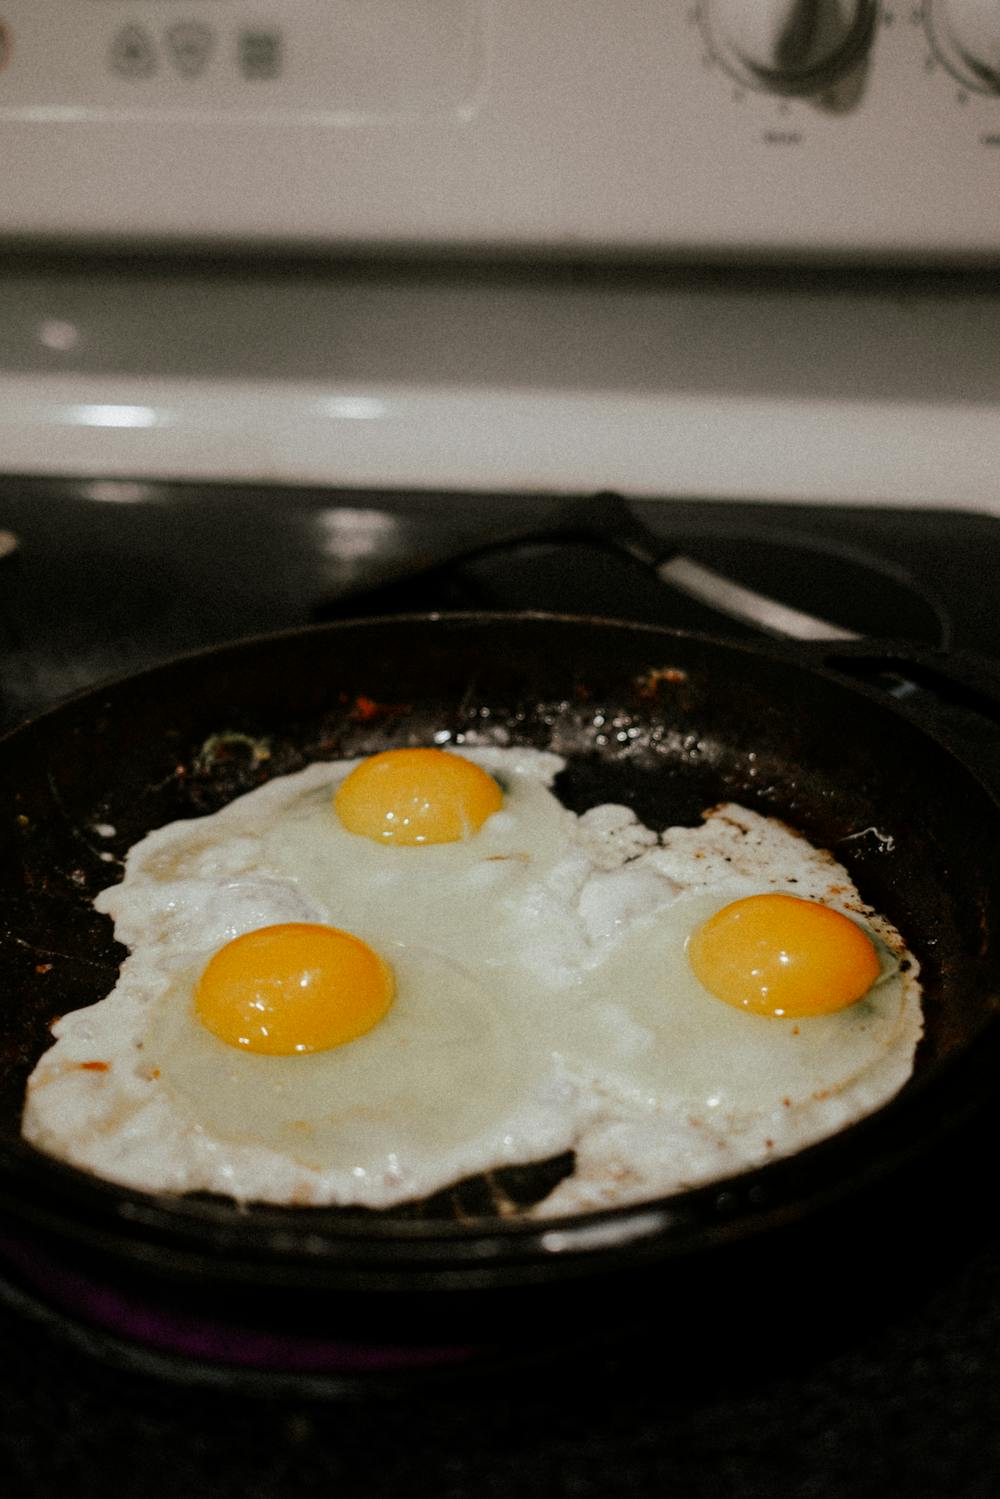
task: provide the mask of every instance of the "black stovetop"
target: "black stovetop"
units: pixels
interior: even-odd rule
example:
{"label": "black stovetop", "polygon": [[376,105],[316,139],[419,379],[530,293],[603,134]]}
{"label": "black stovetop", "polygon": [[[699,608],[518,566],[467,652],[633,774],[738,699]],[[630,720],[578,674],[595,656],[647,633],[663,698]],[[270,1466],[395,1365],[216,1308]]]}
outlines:
{"label": "black stovetop", "polygon": [[[566,503],[544,496],[332,491],[169,484],[0,479],[0,526],[15,534],[19,549],[0,563],[0,617],[4,654],[1,713],[8,726],[83,687],[222,640],[345,616],[432,610],[541,610],[630,618],[729,636],[752,635],[755,629],[664,584],[632,560],[580,539],[541,539],[498,548],[450,565],[440,564],[506,533],[555,527]],[[855,632],[996,653],[1000,647],[995,601],[1000,593],[1000,520],[989,516],[937,511],[680,501],[635,501],[632,507],[663,540],[663,546],[758,591]]]}
{"label": "black stovetop", "polygon": [[[993,1499],[1000,1456],[1000,1235],[988,1204],[923,1284],[893,1296],[899,1270],[870,1243],[857,1246],[886,1288],[884,1315],[860,1329],[854,1324],[785,1367],[763,1348],[759,1368],[732,1365],[723,1345],[691,1373],[675,1366],[669,1335],[596,1349],[534,1375],[517,1373],[355,1405],[322,1402],[307,1391],[268,1400],[222,1384],[206,1388],[105,1363],[10,1299],[0,1306],[0,1447],[5,1491],[15,1496],[201,1494],[277,1499],[292,1495],[579,1496],[583,1499],[643,1492],[702,1496],[798,1495],[829,1499],[892,1493]],[[754,628],[666,586],[635,562],[588,541],[545,538],[484,550],[498,532],[541,530],[561,519],[564,503],[547,497],[289,490],[114,482],[0,479],[0,526],[15,534],[18,549],[0,563],[0,717],[7,728],[75,691],[177,654],[237,637],[350,615],[460,609],[538,609],[636,619],[737,637]],[[671,552],[695,560],[759,593],[854,631],[1000,656],[1000,519],[955,512],[668,501],[633,505]],[[782,1317],[780,1265],[771,1283],[746,1288],[752,1297],[773,1296]]]}

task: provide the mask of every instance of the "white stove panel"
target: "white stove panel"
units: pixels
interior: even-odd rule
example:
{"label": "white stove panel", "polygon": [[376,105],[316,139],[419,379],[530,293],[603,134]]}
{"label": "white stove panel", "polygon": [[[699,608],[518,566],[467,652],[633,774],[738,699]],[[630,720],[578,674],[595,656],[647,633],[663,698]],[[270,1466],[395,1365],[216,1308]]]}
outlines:
{"label": "white stove panel", "polygon": [[1000,7],[992,0],[697,0],[231,0],[0,0],[0,237],[303,245],[530,247],[684,255],[745,253],[997,259],[1000,252]]}
{"label": "white stove panel", "polygon": [[237,118],[247,124],[321,124],[332,128],[393,123],[420,117],[464,115],[471,109],[482,82],[484,60],[480,0],[365,0],[361,3],[325,0],[294,0],[277,7],[254,0],[202,0],[181,4],[148,0],[13,0],[1,9],[7,48],[0,107],[6,120],[142,123],[196,120],[202,125]]}

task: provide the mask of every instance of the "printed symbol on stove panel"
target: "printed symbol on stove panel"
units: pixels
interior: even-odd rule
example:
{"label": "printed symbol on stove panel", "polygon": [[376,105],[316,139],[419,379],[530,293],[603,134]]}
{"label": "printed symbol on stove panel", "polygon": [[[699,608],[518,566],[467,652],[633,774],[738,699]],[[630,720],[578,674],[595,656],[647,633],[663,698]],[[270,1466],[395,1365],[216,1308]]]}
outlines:
{"label": "printed symbol on stove panel", "polygon": [[246,79],[272,79],[280,76],[282,65],[283,41],[279,32],[254,29],[241,32],[238,41],[238,53],[240,69]]}
{"label": "printed symbol on stove panel", "polygon": [[215,44],[214,34],[208,26],[198,22],[179,22],[166,30],[167,46],[175,67],[184,77],[194,78],[203,73],[211,58]]}
{"label": "printed symbol on stove panel", "polygon": [[121,77],[148,77],[156,71],[157,59],[154,43],[145,29],[137,25],[130,24],[123,27],[115,37],[111,45],[110,62],[113,71]]}

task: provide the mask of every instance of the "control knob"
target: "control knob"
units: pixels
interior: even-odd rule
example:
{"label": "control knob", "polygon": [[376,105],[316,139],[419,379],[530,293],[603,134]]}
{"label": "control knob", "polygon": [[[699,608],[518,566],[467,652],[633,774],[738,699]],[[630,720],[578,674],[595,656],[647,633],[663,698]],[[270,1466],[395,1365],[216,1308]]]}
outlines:
{"label": "control knob", "polygon": [[806,93],[824,88],[855,65],[870,43],[878,11],[876,0],[704,0],[699,7],[699,17],[713,55],[740,81],[757,89],[780,94]]}
{"label": "control knob", "polygon": [[951,73],[970,89],[993,94],[1000,93],[1000,0],[933,0],[925,6],[925,22],[933,49]]}

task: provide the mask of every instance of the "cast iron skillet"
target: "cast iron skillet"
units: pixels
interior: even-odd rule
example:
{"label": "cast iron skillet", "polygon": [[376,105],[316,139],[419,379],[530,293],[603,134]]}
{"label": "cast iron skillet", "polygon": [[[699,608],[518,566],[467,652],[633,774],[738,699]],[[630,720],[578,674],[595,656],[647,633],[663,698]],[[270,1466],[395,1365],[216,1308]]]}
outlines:
{"label": "cast iron skillet", "polygon": [[[817,651],[725,643],[640,625],[569,618],[509,615],[428,617],[348,622],[253,640],[191,656],[70,701],[0,742],[0,917],[0,1207],[11,1224],[122,1274],[227,1297],[325,1295],[358,1325],[371,1326],[389,1301],[397,1335],[410,1335],[399,1308],[417,1309],[412,1326],[494,1328],[533,1293],[534,1317],[551,1315],[561,1295],[667,1286],[682,1269],[726,1248],[759,1244],[821,1212],[838,1211],[938,1144],[990,1091],[998,1054],[1000,979],[1000,805],[981,773],[1000,743],[995,724],[957,750],[899,701],[825,668]],[[847,864],[866,898],[898,924],[922,962],[927,1026],[915,1077],[902,1095],[876,1116],[789,1160],[664,1202],[538,1225],[523,1214],[572,1165],[568,1157],[481,1177],[397,1211],[240,1208],[204,1195],[175,1199],[125,1191],[48,1160],[21,1143],[19,1118],[26,1075],[48,1043],[52,1017],[98,999],[111,987],[122,952],[90,902],[120,871],[119,858],[147,831],[172,819],[211,813],[243,790],[313,760],[430,741],[442,731],[553,748],[570,758],[556,790],[575,809],[609,800],[629,803],[650,826],[698,822],[703,809],[730,797],[787,820]]]}

